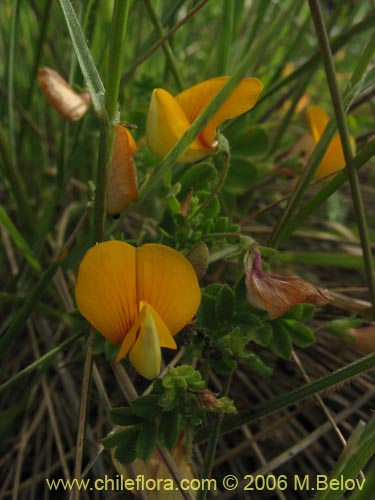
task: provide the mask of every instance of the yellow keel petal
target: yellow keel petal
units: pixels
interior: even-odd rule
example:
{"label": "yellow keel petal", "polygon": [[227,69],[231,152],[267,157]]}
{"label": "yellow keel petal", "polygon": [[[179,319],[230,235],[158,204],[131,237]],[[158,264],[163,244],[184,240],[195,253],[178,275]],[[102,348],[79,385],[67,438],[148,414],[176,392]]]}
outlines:
{"label": "yellow keel petal", "polygon": [[130,350],[129,359],[132,364],[138,373],[147,379],[152,380],[159,375],[161,366],[161,349],[156,326],[150,307],[149,309],[146,303],[142,309],[142,313],[144,310],[144,316],[138,337],[134,345]]}
{"label": "yellow keel petal", "polygon": [[[190,123],[180,106],[170,93],[162,89],[155,89],[152,94],[146,124],[146,134],[148,145],[154,155],[160,159],[164,157],[181,137],[189,127]],[[197,138],[191,144],[188,149],[179,160],[189,162],[196,161],[211,153]]]}

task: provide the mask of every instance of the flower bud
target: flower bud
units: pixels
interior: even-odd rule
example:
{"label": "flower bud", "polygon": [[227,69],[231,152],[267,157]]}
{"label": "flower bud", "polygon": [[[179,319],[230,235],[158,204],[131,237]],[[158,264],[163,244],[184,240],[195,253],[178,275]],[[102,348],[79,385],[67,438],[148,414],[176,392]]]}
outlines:
{"label": "flower bud", "polygon": [[133,157],[137,148],[134,140],[128,129],[119,125],[115,125],[112,158],[112,164],[109,179],[107,202],[107,212],[112,215],[119,214],[125,210],[131,202],[136,200],[138,192],[138,182],[136,166]]}
{"label": "flower bud", "polygon": [[281,316],[294,307],[302,303],[308,303],[320,306],[330,302],[331,298],[327,290],[321,289],[298,277],[287,277],[269,274],[263,270],[260,251],[256,249],[246,255],[244,261],[246,277],[247,301],[252,306],[266,311],[271,319],[275,319]]}
{"label": "flower bud", "polygon": [[224,408],[224,404],[220,401],[217,398],[213,392],[207,389],[202,389],[204,390],[199,391],[198,395],[201,406],[205,409],[209,411],[212,411]]}
{"label": "flower bud", "polygon": [[357,348],[366,353],[371,353],[375,352],[375,324],[370,325],[370,326],[353,329],[350,329],[349,332],[353,337],[354,344]]}
{"label": "flower bud", "polygon": [[68,121],[77,121],[86,113],[91,103],[90,95],[86,92],[79,94],[76,93],[70,86],[57,72],[50,68],[46,67],[47,68],[39,68],[38,77],[39,84],[41,89],[55,109]]}

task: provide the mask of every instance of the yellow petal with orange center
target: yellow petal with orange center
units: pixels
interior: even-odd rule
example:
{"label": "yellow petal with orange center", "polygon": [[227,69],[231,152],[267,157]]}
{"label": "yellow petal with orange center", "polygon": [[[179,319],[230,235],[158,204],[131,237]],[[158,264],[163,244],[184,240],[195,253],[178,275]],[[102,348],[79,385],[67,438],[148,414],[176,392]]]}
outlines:
{"label": "yellow petal with orange center", "polygon": [[[226,120],[237,117],[253,108],[256,103],[263,88],[262,82],[256,78],[249,77],[242,80],[207,124],[200,135],[201,139],[207,148],[212,148],[217,134],[216,130],[218,126]],[[197,117],[208,105],[227,82],[229,77],[223,76],[211,79],[193,86],[177,95],[175,99],[182,109],[191,124]]]}
{"label": "yellow petal with orange center", "polygon": [[77,278],[75,293],[77,306],[82,315],[91,323],[94,328],[108,340],[115,344],[122,342],[135,321],[138,314],[136,296],[136,249],[127,243],[116,241],[107,241],[91,248],[85,255],[80,265]]}
{"label": "yellow petal with orange center", "polygon": [[138,191],[138,182],[136,166],[133,157],[137,149],[135,142],[131,134],[127,128],[119,125],[114,126],[114,137],[111,169],[109,179],[107,199],[107,210],[109,214],[119,214],[124,211],[131,202],[136,200]]}
{"label": "yellow petal with orange center", "polygon": [[[189,127],[190,123],[184,112],[171,94],[162,89],[155,89],[152,94],[146,122],[146,134],[148,145],[154,155],[159,158],[163,158],[170,150],[186,131]],[[190,162],[196,161],[210,154],[206,147],[197,139],[190,144],[189,148],[179,160]]]}
{"label": "yellow petal with orange center", "polygon": [[310,106],[306,112],[307,119],[312,136],[315,143],[319,142],[320,139],[329,121],[328,114],[321,107],[317,106]]}
{"label": "yellow petal with orange center", "polygon": [[185,257],[174,249],[158,244],[147,244],[137,248],[136,259],[136,276],[138,300],[147,302],[159,315],[172,335],[177,334],[184,326],[190,322],[197,312],[201,298],[199,284],[193,267]]}

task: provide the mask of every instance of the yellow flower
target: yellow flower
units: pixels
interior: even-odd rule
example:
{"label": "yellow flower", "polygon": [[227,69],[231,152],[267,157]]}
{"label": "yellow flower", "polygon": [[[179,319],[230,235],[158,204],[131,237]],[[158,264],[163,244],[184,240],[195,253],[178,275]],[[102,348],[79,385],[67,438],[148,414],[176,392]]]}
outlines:
{"label": "yellow flower", "polygon": [[[319,179],[344,168],[346,164],[343,152],[340,136],[336,134],[329,145],[321,162],[314,178]],[[329,121],[329,118],[326,112],[319,106],[310,106],[307,110],[306,114],[310,130],[314,144],[318,143]],[[353,152],[355,152],[355,142],[353,137],[350,137]]]}
{"label": "yellow flower", "polygon": [[63,78],[57,72],[50,68],[47,67],[43,68],[39,68],[38,75],[38,81],[41,89],[49,101],[62,116],[65,119],[69,121],[77,121],[86,113],[90,106],[91,102],[90,95],[86,92],[79,94],[77,94]]}
{"label": "yellow flower", "polygon": [[[223,76],[211,79],[191,87],[174,97],[167,91],[159,88],[153,90],[149,108],[146,125],[146,135],[148,144],[155,157],[163,158],[224,86],[230,77]],[[178,162],[195,162],[212,153],[217,145],[217,127],[224,121],[238,116],[253,108],[263,88],[261,81],[256,78],[244,78],[210,120],[199,135],[190,145],[187,151],[179,158]]]}
{"label": "yellow flower", "polygon": [[114,126],[114,138],[112,156],[112,163],[109,178],[107,201],[107,212],[110,214],[119,214],[125,210],[130,203],[136,200],[138,192],[138,182],[136,166],[133,157],[137,149],[134,139],[127,128],[119,125]]}
{"label": "yellow flower", "polygon": [[121,241],[109,241],[96,245],[87,252],[80,264],[75,291],[76,303],[81,313],[92,325],[100,333],[113,344],[121,344],[117,358],[117,362],[129,354],[129,359],[139,374],[148,379],[153,379],[160,373],[161,359],[161,346],[176,350],[176,344],[173,337],[195,316],[200,303],[200,288],[193,268],[187,259],[178,252],[166,246],[158,244],[147,244],[137,248]]}

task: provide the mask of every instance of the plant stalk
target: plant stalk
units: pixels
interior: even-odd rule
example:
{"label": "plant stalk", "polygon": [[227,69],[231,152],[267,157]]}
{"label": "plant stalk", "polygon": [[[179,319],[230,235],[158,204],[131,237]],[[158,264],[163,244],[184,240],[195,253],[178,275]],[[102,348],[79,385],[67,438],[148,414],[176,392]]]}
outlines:
{"label": "plant stalk", "polygon": [[334,63],[329,40],[319,0],[308,0],[316,34],[321,52],[334,110],[343,150],[356,216],[368,282],[370,299],[372,304],[372,311],[373,319],[375,319],[375,280],[370,241],[362,196],[358,174],[353,164],[353,153],[350,141],[350,136],[343,103],[338,85]]}

